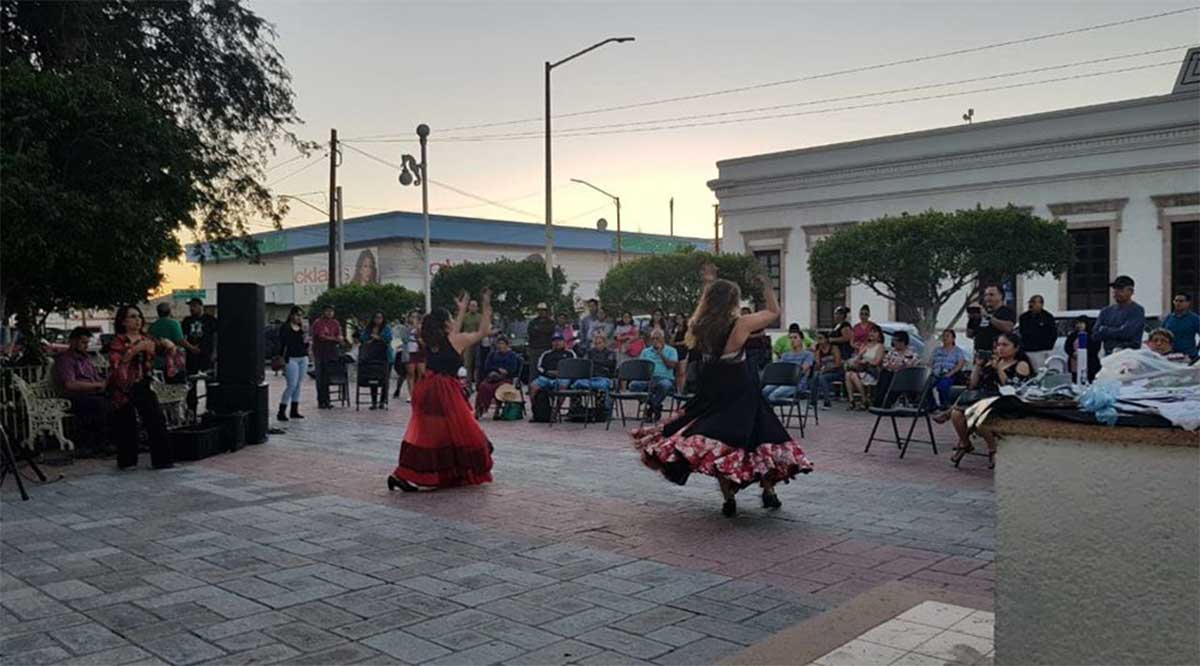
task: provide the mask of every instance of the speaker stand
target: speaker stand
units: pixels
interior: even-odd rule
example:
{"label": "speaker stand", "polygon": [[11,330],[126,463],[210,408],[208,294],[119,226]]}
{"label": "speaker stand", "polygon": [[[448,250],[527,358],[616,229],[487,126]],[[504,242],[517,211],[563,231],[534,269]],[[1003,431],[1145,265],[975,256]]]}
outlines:
{"label": "speaker stand", "polygon": [[[30,498],[25,488],[22,476],[18,467],[18,462],[7,433],[0,424],[0,486],[2,486],[5,477],[10,473],[14,476],[22,501],[28,501]],[[47,478],[30,456],[22,456],[26,461],[41,483],[47,482]]]}

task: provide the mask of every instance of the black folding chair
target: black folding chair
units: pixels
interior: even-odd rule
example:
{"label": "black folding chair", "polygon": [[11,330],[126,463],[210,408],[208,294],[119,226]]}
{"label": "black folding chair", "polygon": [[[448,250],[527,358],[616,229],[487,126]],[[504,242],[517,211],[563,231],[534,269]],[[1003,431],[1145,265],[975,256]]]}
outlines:
{"label": "black folding chair", "polygon": [[366,360],[358,362],[355,397],[355,411],[359,411],[361,400],[362,389],[374,390],[377,394],[382,391],[381,407],[386,409],[388,405],[388,396],[389,378],[391,371],[391,365],[385,360]]}
{"label": "black folding chair", "polygon": [[789,386],[795,389],[791,398],[768,401],[771,406],[779,412],[785,407],[787,411],[780,414],[785,428],[789,427],[791,418],[796,417],[798,421],[801,436],[804,437],[805,421],[805,415],[800,403],[809,399],[808,393],[799,391],[797,387],[803,372],[802,365],[786,362],[774,362],[767,365],[762,374],[761,383],[763,387],[770,386]]}
{"label": "black folding chair", "polygon": [[[633,391],[628,389],[628,383],[636,381],[648,382],[653,378],[654,365],[653,361],[638,359],[630,359],[621,364],[618,370],[615,390],[608,395],[615,402],[622,422],[622,428],[626,425],[626,414],[623,406],[625,401],[630,400],[638,401],[638,418],[644,421],[644,412],[650,396],[648,391]],[[606,430],[610,428],[612,419],[612,411],[609,409]]]}
{"label": "black folding chair", "polygon": [[350,406],[349,389],[349,374],[348,369],[349,363],[344,356],[335,360],[327,361],[329,367],[327,372],[329,388],[329,393],[331,404],[334,400],[345,406]]}
{"label": "black folding chair", "polygon": [[[885,391],[880,391],[884,396],[867,410],[878,417],[877,418],[863,453],[869,452],[872,442],[879,441],[896,444],[900,450],[900,458],[903,458],[912,439],[917,422],[923,419],[926,423],[930,440],[914,440],[920,443],[931,443],[933,454],[937,454],[936,442],[932,427],[929,411],[932,378],[929,368],[915,367],[903,369],[893,374]],[[877,439],[875,437],[879,424],[884,417],[890,418],[895,440]],[[897,422],[897,418],[907,418],[911,420],[907,435],[901,439]],[[884,387],[882,374],[881,383],[876,386],[877,390]]]}
{"label": "black folding chair", "polygon": [[[552,401],[553,410],[550,422],[550,428],[555,421],[562,422],[564,401],[569,398],[578,400],[585,412],[589,412],[593,409],[595,392],[590,389],[577,389],[570,386],[577,380],[590,380],[592,376],[592,361],[588,359],[566,358],[559,361],[557,369],[558,374],[555,386],[548,390]],[[566,388],[561,388],[556,384],[560,382],[567,382]],[[589,417],[583,421],[586,428]]]}

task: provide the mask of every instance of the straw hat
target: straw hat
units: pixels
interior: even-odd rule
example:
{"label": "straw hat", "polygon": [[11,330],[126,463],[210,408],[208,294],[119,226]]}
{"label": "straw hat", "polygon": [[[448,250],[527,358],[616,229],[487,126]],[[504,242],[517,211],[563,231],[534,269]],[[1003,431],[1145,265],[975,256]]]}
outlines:
{"label": "straw hat", "polygon": [[522,397],[518,389],[511,384],[503,384],[495,391],[495,399],[504,402],[522,402]]}

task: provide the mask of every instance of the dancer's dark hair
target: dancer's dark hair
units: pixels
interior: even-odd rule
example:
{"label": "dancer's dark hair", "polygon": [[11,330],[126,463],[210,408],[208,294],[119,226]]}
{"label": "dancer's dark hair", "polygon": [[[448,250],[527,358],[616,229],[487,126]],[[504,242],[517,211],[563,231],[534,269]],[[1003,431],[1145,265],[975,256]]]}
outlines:
{"label": "dancer's dark hair", "polygon": [[432,351],[439,351],[449,344],[447,329],[447,325],[450,320],[450,313],[445,308],[436,308],[422,318],[420,337],[426,348]]}

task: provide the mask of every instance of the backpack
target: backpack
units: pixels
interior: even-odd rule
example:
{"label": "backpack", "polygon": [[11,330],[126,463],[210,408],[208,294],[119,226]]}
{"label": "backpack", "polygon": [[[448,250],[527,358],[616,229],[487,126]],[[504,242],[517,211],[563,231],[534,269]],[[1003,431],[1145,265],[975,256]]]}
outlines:
{"label": "backpack", "polygon": [[550,391],[540,391],[533,396],[531,411],[531,422],[547,423],[551,422],[552,410]]}
{"label": "backpack", "polygon": [[512,421],[523,420],[524,416],[524,407],[523,403],[517,402],[504,402],[499,413],[499,420],[504,421]]}

